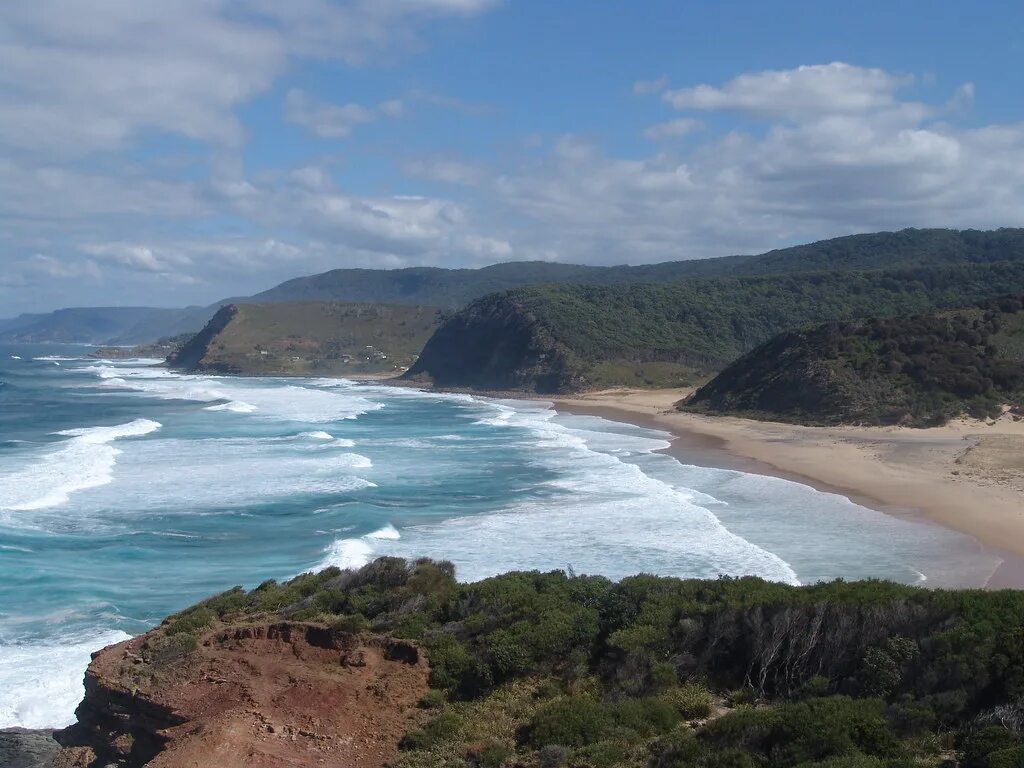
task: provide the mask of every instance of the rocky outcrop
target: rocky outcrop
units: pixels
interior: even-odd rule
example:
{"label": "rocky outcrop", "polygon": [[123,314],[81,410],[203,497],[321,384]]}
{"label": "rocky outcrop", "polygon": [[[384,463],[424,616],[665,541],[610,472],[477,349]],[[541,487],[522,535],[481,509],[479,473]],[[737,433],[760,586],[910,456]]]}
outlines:
{"label": "rocky outcrop", "polygon": [[[198,370],[203,367],[203,362],[209,351],[211,343],[224,329],[238,313],[238,306],[231,304],[220,308],[200,332],[195,335],[178,349],[169,355],[167,359],[168,364],[174,367],[189,370]],[[223,372],[236,372],[229,370],[223,370]]]}
{"label": "rocky outcrop", "polygon": [[200,639],[184,643],[160,629],[96,653],[86,675],[86,696],[76,712],[79,723],[56,735],[63,748],[53,764],[58,768],[138,767],[167,768],[205,767],[230,768],[266,768],[341,765],[357,768],[380,768],[395,756],[399,741],[419,712],[415,707],[427,689],[428,664],[414,644],[381,636],[338,632],[318,624],[285,622],[212,627]]}
{"label": "rocky outcrop", "polygon": [[52,731],[15,729],[0,730],[0,765],[4,768],[50,768],[56,755],[60,748],[59,744],[53,739]]}
{"label": "rocky outcrop", "polygon": [[576,391],[586,388],[588,383],[575,365],[568,349],[554,339],[546,327],[517,300],[513,292],[484,297],[448,318],[427,342],[418,360],[404,376],[409,379],[427,381],[437,386],[495,390],[525,390],[544,394],[549,393]]}

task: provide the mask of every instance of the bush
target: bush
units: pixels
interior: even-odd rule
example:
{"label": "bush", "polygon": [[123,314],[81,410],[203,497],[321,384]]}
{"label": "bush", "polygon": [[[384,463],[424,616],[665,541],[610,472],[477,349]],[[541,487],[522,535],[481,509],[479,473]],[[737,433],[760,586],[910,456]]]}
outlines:
{"label": "bush", "polygon": [[451,711],[443,712],[426,724],[423,728],[408,734],[400,741],[399,748],[403,750],[421,750],[428,749],[455,736],[463,725],[463,718]]}
{"label": "bush", "polygon": [[430,689],[420,700],[418,706],[423,709],[437,709],[442,707],[446,704],[446,699],[442,691],[434,689]]}
{"label": "bush", "polygon": [[359,613],[340,616],[330,624],[330,629],[335,632],[347,634],[356,634],[366,630],[369,626],[369,623],[365,616]]}
{"label": "bush", "polygon": [[520,735],[521,742],[538,748],[550,745],[559,745],[567,747],[579,747],[602,740],[612,723],[608,712],[598,701],[585,697],[566,697],[542,705],[534,714]]}
{"label": "bush", "polygon": [[1014,754],[1021,746],[1019,738],[1011,731],[1003,727],[992,725],[969,731],[961,738],[962,764],[964,768],[997,768],[991,761],[992,757],[1001,763]]}
{"label": "bush", "polygon": [[711,693],[702,685],[694,683],[690,683],[670,689],[661,695],[661,699],[675,709],[683,719],[690,720],[704,719],[711,714],[713,704]]}
{"label": "bush", "polygon": [[168,636],[183,634],[196,635],[199,631],[208,627],[212,624],[215,618],[214,612],[206,607],[199,607],[179,615],[168,623],[165,631]]}
{"label": "bush", "polygon": [[652,698],[627,698],[616,703],[612,709],[612,714],[615,724],[620,727],[628,729],[639,735],[646,736],[665,733],[673,728],[680,720],[679,712],[671,705],[663,700]]}
{"label": "bush", "polygon": [[465,757],[468,765],[478,768],[500,768],[505,759],[513,753],[507,746],[495,741],[490,741],[481,745],[475,745],[468,750]]}

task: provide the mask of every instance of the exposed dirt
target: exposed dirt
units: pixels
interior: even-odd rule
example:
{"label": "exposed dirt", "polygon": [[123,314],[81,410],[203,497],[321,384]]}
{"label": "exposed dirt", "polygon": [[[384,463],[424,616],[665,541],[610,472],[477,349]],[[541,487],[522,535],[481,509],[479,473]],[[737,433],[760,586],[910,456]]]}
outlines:
{"label": "exposed dirt", "polygon": [[160,631],[107,648],[95,657],[86,676],[86,697],[77,713],[79,723],[58,736],[65,747],[55,764],[59,768],[106,766],[169,768],[301,768],[308,766],[350,766],[354,768],[381,768],[395,756],[399,740],[410,728],[417,714],[416,705],[427,689],[428,664],[413,644],[377,636],[336,634],[315,624],[283,623],[217,629],[206,634],[197,649],[168,658]]}

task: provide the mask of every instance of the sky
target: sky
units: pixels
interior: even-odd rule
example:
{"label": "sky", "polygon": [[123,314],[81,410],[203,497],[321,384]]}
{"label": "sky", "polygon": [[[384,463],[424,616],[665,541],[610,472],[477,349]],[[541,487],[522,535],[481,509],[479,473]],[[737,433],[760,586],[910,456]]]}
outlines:
{"label": "sky", "polygon": [[339,267],[480,266],[512,259],[600,264],[642,263],[748,253],[844,234],[915,227],[989,228],[1024,225],[1024,2],[930,0],[893,2],[597,0],[35,0],[6,4],[0,18],[0,317],[67,306],[204,304],[265,289],[285,279]]}

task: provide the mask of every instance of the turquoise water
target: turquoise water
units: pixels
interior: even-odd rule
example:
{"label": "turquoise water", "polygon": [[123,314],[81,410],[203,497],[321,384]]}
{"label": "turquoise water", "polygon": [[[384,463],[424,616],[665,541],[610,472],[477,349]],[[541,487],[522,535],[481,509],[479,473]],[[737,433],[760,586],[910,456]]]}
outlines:
{"label": "turquoise water", "polygon": [[980,583],[998,563],[965,537],[861,508],[844,498],[781,479],[688,465],[659,452],[668,445],[666,434],[591,417],[556,414],[547,404],[436,394],[333,380],[181,376],[142,360],[115,362],[83,359],[81,347],[0,347],[0,691],[0,726],[54,727],[71,721],[90,651],[152,626],[165,615],[213,593],[330,565],[357,566],[380,553],[453,559],[461,579],[470,580],[514,568],[565,568],[617,577],[637,572],[703,577],[750,574],[791,582],[876,576],[912,583]]}

